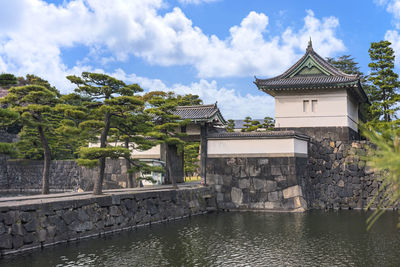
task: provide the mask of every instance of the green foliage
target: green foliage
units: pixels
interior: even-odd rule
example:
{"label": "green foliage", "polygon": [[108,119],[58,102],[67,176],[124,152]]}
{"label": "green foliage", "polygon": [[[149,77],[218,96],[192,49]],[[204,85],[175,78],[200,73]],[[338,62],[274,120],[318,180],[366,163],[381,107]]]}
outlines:
{"label": "green foliage", "polygon": [[[369,148],[369,153],[366,159],[368,161],[368,165],[376,170],[380,171],[380,176],[376,178],[382,182],[378,191],[368,205],[367,209],[377,201],[378,208],[367,220],[369,230],[384,212],[387,207],[394,206],[399,203],[400,199],[400,127],[391,123],[386,123],[385,127],[380,127],[378,132],[373,128],[366,126],[363,127],[363,133],[375,146]],[[400,229],[400,222],[398,226]]]}
{"label": "green foliage", "polygon": [[200,143],[198,142],[194,142],[192,143],[187,143],[184,147],[184,168],[185,176],[194,176],[196,172],[197,174],[199,171],[199,151]]}
{"label": "green foliage", "polygon": [[227,132],[234,132],[235,127],[235,123],[234,120],[230,119],[227,121],[227,125],[226,128]]}
{"label": "green foliage", "polygon": [[262,126],[264,128],[267,130],[273,130],[274,128],[275,122],[273,118],[269,117],[265,117]]}
{"label": "green foliage", "polygon": [[[88,140],[93,142],[100,143],[100,147],[96,148],[90,148],[84,147],[80,149],[78,164],[94,167],[96,159],[100,168],[100,174],[95,184],[94,194],[100,194],[102,191],[102,183],[104,178],[105,158],[108,157],[114,158],[123,157],[131,162],[129,148],[150,148],[154,142],[147,141],[144,134],[151,128],[150,117],[143,116],[144,102],[143,98],[134,94],[144,91],[139,85],[135,84],[128,85],[121,81],[105,74],[95,73],[83,72],[81,77],[73,76],[66,77],[78,87],[75,89],[76,95],[69,95],[66,100],[73,104],[80,101],[87,110],[86,120],[79,123],[79,127]],[[123,141],[125,144],[125,148],[119,147],[111,147],[106,144],[110,141]],[[79,115],[83,115],[75,110],[69,114]],[[129,170],[130,168],[130,163],[126,163]],[[133,160],[132,163],[138,165]]]}
{"label": "green foliage", "polygon": [[244,121],[245,122],[244,127],[246,127],[241,130],[243,132],[250,132],[257,131],[257,129],[262,128],[262,123],[261,125],[259,121],[254,121],[250,118],[252,117],[247,116]]}
{"label": "green foliage", "polygon": [[130,150],[122,147],[107,147],[103,148],[99,147],[81,147],[79,151],[80,158],[92,160],[97,159],[103,158],[104,157],[113,159],[117,159],[121,157],[125,158],[129,158],[130,156]]}
{"label": "green foliage", "polygon": [[370,90],[369,93],[370,100],[372,104],[370,109],[372,115],[375,119],[375,121],[382,120],[388,122],[396,118],[396,112],[400,108],[398,104],[400,97],[397,91],[399,86],[398,74],[394,72],[394,65],[395,59],[394,50],[390,47],[391,43],[388,41],[372,42],[369,51],[371,62],[368,66],[372,69],[368,79],[373,85]]}
{"label": "green foliage", "polygon": [[16,77],[13,74],[3,73],[1,74],[0,75],[0,87],[5,87],[7,88],[11,86],[17,85],[18,81]]}
{"label": "green foliage", "polygon": [[13,154],[15,150],[14,145],[13,143],[6,143],[0,142],[0,154],[9,154],[7,155]]}

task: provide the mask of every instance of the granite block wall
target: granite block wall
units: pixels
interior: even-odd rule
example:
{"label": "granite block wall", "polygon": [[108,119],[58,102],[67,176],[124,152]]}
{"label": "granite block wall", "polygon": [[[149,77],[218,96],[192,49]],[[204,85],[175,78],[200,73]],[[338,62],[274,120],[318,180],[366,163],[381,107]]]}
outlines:
{"label": "granite block wall", "polygon": [[197,187],[174,190],[166,190],[138,192],[117,192],[99,196],[94,196],[90,194],[78,195],[72,197],[41,200],[30,196],[30,200],[15,202],[9,205],[0,202],[0,255],[8,254],[88,237],[93,237],[116,231],[133,229],[132,228],[153,223],[166,221],[207,212],[210,201],[211,190],[206,187]]}
{"label": "granite block wall", "polygon": [[[378,191],[382,184],[380,180],[380,174],[367,165],[364,157],[367,155],[369,146],[374,147],[366,141],[331,141],[329,138],[319,142],[312,140],[309,144],[308,177],[306,176],[306,187],[305,195],[310,207],[318,209],[360,209],[365,208]],[[378,202],[383,197],[382,194],[377,198]],[[400,206],[390,207],[391,208],[397,208]],[[375,203],[372,208],[376,207]]]}
{"label": "granite block wall", "polygon": [[211,185],[215,193],[219,209],[268,210],[303,211],[308,208],[303,195],[304,178],[307,174],[307,158],[295,157],[272,157],[268,158],[248,157],[239,157],[235,158],[207,158],[207,184]]}
{"label": "granite block wall", "polygon": [[[6,155],[0,155],[0,189],[40,190],[42,179],[43,161],[37,160],[10,160]],[[94,181],[99,173],[97,168],[90,169],[78,166],[74,160],[55,160],[51,162],[50,179],[50,189],[61,190],[76,190],[79,188],[85,191],[92,190]],[[105,189],[119,188],[121,184],[125,184],[127,173],[124,160],[114,160],[108,159],[106,165],[105,176]]]}

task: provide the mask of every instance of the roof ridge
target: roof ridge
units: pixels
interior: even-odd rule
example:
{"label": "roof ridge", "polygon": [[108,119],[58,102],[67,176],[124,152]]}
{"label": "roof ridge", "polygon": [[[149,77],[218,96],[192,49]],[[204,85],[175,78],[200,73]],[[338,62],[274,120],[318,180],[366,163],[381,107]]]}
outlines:
{"label": "roof ridge", "polygon": [[286,77],[303,62],[307,57],[308,56],[310,56],[320,64],[324,67],[328,69],[328,71],[332,73],[333,75],[331,76],[343,76],[347,78],[357,78],[360,76],[345,73],[331,64],[317,53],[313,50],[312,45],[310,48],[310,43],[307,48],[306,53],[295,63],[291,67],[281,74],[277,76],[271,78],[263,79],[258,79],[256,76],[256,82],[260,80],[265,81],[266,81],[289,78],[290,77]]}
{"label": "roof ridge", "polygon": [[207,105],[198,105],[182,106],[177,106],[176,108],[184,109],[193,108],[202,108],[211,107],[215,107],[215,104],[209,104]]}

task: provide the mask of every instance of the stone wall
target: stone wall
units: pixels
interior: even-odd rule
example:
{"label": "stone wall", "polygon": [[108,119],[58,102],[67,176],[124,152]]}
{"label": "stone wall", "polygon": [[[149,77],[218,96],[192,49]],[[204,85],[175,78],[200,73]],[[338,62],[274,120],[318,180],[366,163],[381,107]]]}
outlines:
{"label": "stone wall", "polygon": [[207,183],[215,190],[218,208],[223,209],[281,210],[292,211],[303,211],[308,207],[303,197],[303,188],[306,174],[307,158],[301,157],[273,157],[267,158],[247,157],[240,157],[236,158],[207,158]]}
{"label": "stone wall", "polygon": [[333,141],[326,139],[320,142],[313,140],[309,143],[308,177],[306,175],[306,188],[305,195],[310,207],[320,209],[328,209],[332,208],[337,209],[344,209],[365,208],[381,186],[381,181],[379,181],[379,173],[374,173],[374,170],[367,166],[363,157],[367,154],[367,147],[371,145],[366,141],[357,141],[351,142]]}
{"label": "stone wall", "polygon": [[[42,180],[43,161],[39,160],[10,160],[4,155],[0,155],[0,189],[38,190],[41,188]],[[80,188],[86,191],[93,189],[93,184],[98,174],[98,168],[90,169],[78,166],[74,160],[55,160],[51,162],[50,179],[50,189],[63,190],[76,190]],[[125,184],[127,174],[124,160],[114,160],[108,159],[106,164],[105,177],[105,189],[118,188],[119,183]]]}
{"label": "stone wall", "polygon": [[327,139],[332,140],[346,141],[353,140],[359,140],[360,138],[359,133],[348,127],[300,127],[298,128],[276,128],[273,130],[282,131],[286,131],[290,130],[305,134],[310,137],[318,141],[322,141]]}
{"label": "stone wall", "polygon": [[101,196],[94,196],[90,194],[78,194],[74,196],[42,199],[29,196],[28,200],[8,203],[0,202],[0,255],[22,251],[93,236],[98,236],[115,231],[131,229],[138,226],[180,218],[207,212],[207,205],[212,202],[210,198],[211,190],[205,186],[195,188],[185,188],[177,190],[164,190],[141,192],[136,192],[124,190],[109,192]]}

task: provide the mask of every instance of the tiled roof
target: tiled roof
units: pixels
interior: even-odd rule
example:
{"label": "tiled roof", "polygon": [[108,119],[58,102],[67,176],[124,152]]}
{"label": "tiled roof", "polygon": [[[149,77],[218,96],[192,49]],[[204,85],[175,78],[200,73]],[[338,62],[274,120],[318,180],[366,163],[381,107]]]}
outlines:
{"label": "tiled roof", "polygon": [[[286,90],[309,89],[340,88],[343,87],[353,88],[356,96],[363,102],[367,102],[368,99],[361,85],[359,76],[347,74],[338,69],[325,60],[314,51],[312,47],[311,40],[304,56],[298,60],[295,64],[282,74],[273,78],[265,79],[256,79],[255,83],[259,89],[269,94],[274,95],[275,91]],[[302,74],[300,69],[303,69],[307,62],[312,62],[312,64],[308,66],[310,69],[310,73]],[[316,65],[319,69],[315,72],[311,71],[311,65]]]}
{"label": "tiled roof", "polygon": [[213,105],[206,105],[184,106],[178,106],[175,111],[174,114],[179,116],[183,119],[189,119],[195,121],[207,121],[211,120],[217,117],[222,124],[226,124],[226,123],[220,112],[220,111],[216,104],[211,104]]}
{"label": "tiled roof", "polygon": [[309,140],[309,136],[306,135],[292,130],[289,131],[277,131],[255,132],[224,132],[212,134],[210,134],[206,137],[209,139],[222,139],[229,138],[227,139],[238,138],[246,138],[250,139],[255,138],[257,139],[262,138],[280,138],[295,137],[299,139]]}

